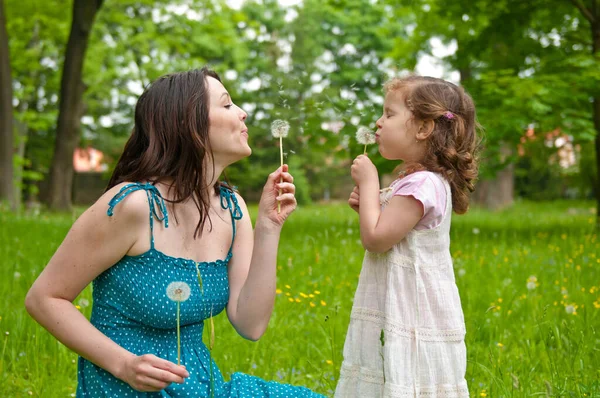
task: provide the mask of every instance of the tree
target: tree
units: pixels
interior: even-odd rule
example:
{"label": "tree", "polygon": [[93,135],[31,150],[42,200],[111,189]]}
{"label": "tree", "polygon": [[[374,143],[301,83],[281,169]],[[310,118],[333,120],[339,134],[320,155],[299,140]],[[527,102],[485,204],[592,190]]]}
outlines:
{"label": "tree", "polygon": [[[600,69],[600,1],[596,0],[588,0],[589,5],[583,0],[570,0],[581,13],[590,26],[591,40],[591,46],[592,62],[596,70]],[[596,209],[596,228],[600,231],[600,90],[597,84],[591,93],[592,97],[592,113],[593,121],[596,132],[595,138],[596,168],[595,195],[597,204]]]}
{"label": "tree", "polygon": [[17,206],[14,200],[13,161],[14,138],[13,125],[12,83],[7,31],[6,28],[6,21],[4,9],[4,1],[0,0],[0,200],[7,200],[13,208]]}
{"label": "tree", "polygon": [[81,119],[84,111],[82,100],[85,88],[82,78],[83,65],[89,37],[95,17],[102,4],[103,0],[75,0],[73,6],[71,30],[68,41],[62,75],[58,121],[54,152],[50,174],[50,186],[47,200],[51,209],[70,209],[73,174],[73,165],[72,161],[73,153],[79,139]]}

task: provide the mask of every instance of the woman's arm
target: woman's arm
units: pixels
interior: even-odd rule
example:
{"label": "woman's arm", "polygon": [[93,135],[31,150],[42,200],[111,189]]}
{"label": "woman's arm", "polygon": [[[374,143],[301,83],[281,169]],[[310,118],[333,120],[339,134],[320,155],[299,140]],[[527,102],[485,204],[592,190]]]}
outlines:
{"label": "woman's arm", "polygon": [[[233,255],[229,267],[229,275],[230,293],[227,311],[230,321],[240,335],[251,340],[257,340],[262,336],[268,325],[274,304],[276,285],[276,270],[277,252],[281,229],[286,218],[296,208],[295,189],[293,178],[287,171],[286,165],[269,175],[261,197],[255,229],[253,233],[250,218],[244,201],[238,195],[238,200],[244,215],[239,224],[233,250]],[[281,200],[281,212],[277,213],[277,198]],[[278,198],[279,187],[283,190],[283,194]],[[280,176],[283,176],[284,183],[279,185]]]}
{"label": "woman's arm", "polygon": [[29,290],[25,302],[26,307],[31,316],[67,347],[126,382],[136,389],[151,391],[162,389],[172,382],[182,382],[186,371],[167,361],[151,356],[138,357],[119,346],[98,330],[76,309],[72,302],[91,281],[122,258],[135,244],[139,237],[149,237],[148,204],[145,192],[141,191],[132,193],[116,207],[112,217],[107,217],[108,201],[119,191],[120,185],[106,193],[91,207],[79,217],[48,264]]}

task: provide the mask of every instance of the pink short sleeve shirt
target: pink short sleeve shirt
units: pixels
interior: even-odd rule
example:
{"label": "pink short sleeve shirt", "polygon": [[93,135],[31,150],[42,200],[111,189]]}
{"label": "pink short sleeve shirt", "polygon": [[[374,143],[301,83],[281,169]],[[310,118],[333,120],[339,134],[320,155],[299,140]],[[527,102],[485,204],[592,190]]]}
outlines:
{"label": "pink short sleeve shirt", "polygon": [[422,204],[424,211],[424,215],[414,228],[417,230],[431,229],[438,226],[443,220],[445,215],[447,195],[444,183],[440,177],[434,173],[427,171],[419,171],[397,180],[392,183],[391,187],[393,192],[393,196],[412,196]]}

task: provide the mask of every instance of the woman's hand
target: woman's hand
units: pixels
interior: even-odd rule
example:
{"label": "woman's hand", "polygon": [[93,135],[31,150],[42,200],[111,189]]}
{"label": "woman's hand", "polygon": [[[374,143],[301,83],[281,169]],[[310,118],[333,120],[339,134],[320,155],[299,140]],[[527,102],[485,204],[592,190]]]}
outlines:
{"label": "woman's hand", "polygon": [[378,184],[378,178],[377,169],[369,158],[365,155],[360,155],[355,158],[351,167],[351,176],[357,186],[359,187],[363,184],[371,182]]}
{"label": "woman's hand", "polygon": [[139,356],[132,356],[124,362],[124,365],[118,377],[127,383],[133,388],[138,391],[147,392],[153,392],[163,390],[172,383],[184,384],[184,379],[190,376],[184,366],[177,365],[169,361],[157,357],[151,354],[146,354]]}
{"label": "woman's hand", "polygon": [[348,202],[349,205],[352,209],[353,210],[358,213],[359,211],[359,197],[360,199],[359,189],[356,185],[350,195]]}
{"label": "woman's hand", "polygon": [[[295,209],[297,204],[295,196],[295,186],[293,183],[293,176],[288,173],[288,165],[285,164],[269,175],[263,190],[259,204],[259,210],[257,220],[264,217],[273,223],[276,227],[281,227],[287,218]],[[278,202],[281,202],[280,211],[278,214]],[[281,188],[282,194],[278,195]],[[283,182],[280,182],[282,178]]]}

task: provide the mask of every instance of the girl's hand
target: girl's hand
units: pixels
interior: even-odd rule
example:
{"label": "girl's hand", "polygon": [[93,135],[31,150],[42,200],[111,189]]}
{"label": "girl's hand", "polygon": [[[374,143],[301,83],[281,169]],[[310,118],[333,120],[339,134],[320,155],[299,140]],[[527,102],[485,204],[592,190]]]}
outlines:
{"label": "girl's hand", "polygon": [[184,379],[190,376],[184,366],[177,365],[169,361],[157,357],[151,354],[147,354],[139,356],[133,356],[126,360],[123,368],[119,377],[137,391],[148,392],[153,392],[162,390],[167,387],[172,383],[184,384]]}
{"label": "girl's hand", "polygon": [[373,182],[378,182],[378,178],[377,169],[369,158],[365,155],[360,155],[355,158],[351,167],[351,176],[354,181],[359,188],[363,183]]}
{"label": "girl's hand", "polygon": [[[258,218],[266,217],[270,221],[277,227],[281,227],[287,218],[295,209],[297,204],[295,196],[295,186],[293,183],[293,176],[288,171],[288,165],[285,164],[270,174],[264,187],[259,204]],[[281,204],[280,213],[277,209],[279,201]],[[278,195],[281,188],[282,194]],[[279,182],[283,179],[282,183]]]}
{"label": "girl's hand", "polygon": [[360,199],[359,189],[356,185],[350,195],[348,202],[349,205],[352,209],[353,210],[358,213],[359,211],[359,197]]}

